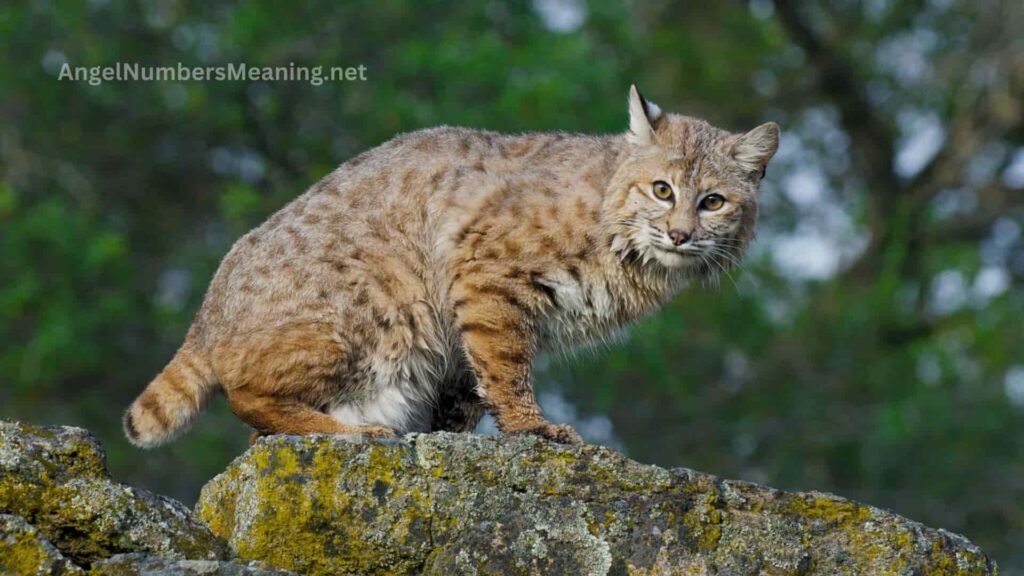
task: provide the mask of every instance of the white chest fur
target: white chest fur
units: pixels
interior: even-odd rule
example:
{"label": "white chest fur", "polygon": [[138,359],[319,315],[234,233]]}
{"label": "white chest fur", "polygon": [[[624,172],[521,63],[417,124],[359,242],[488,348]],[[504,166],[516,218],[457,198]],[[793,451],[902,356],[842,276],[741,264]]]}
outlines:
{"label": "white chest fur", "polygon": [[619,327],[619,315],[615,302],[606,282],[601,279],[591,279],[566,273],[560,273],[544,279],[542,283],[552,290],[555,302],[543,317],[540,333],[541,347],[548,349],[565,349],[603,339]]}

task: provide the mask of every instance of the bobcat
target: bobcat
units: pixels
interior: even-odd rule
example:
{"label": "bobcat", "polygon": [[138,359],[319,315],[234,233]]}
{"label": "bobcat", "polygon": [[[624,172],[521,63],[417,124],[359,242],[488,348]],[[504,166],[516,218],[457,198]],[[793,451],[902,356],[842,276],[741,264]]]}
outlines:
{"label": "bobcat", "polygon": [[778,145],[779,127],[770,122],[744,134],[731,134],[697,119],[663,112],[631,86],[626,134],[599,136],[552,133],[512,135],[444,126],[405,134],[349,160],[234,244],[221,264],[179,352],[125,412],[125,435],[137,446],[152,447],[168,441],[189,424],[216,390],[224,393],[232,411],[259,434],[360,433],[374,438],[414,431],[472,430],[487,409],[504,433],[533,433],[564,444],[582,441],[570,426],[546,422],[532,392],[531,362],[540,349],[575,346],[603,336],[658,308],[693,280],[715,275],[735,263],[753,237],[759,184]]}

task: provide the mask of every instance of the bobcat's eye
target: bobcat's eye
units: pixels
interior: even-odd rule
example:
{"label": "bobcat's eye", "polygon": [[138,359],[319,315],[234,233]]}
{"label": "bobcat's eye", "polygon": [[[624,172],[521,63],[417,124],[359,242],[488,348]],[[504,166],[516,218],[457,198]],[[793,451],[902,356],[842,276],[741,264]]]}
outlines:
{"label": "bobcat's eye", "polygon": [[653,192],[655,197],[661,200],[670,200],[673,195],[672,187],[667,183],[663,181],[655,181],[653,184]]}
{"label": "bobcat's eye", "polygon": [[704,210],[711,211],[715,211],[719,209],[725,204],[725,198],[718,194],[710,194],[702,200],[699,207]]}

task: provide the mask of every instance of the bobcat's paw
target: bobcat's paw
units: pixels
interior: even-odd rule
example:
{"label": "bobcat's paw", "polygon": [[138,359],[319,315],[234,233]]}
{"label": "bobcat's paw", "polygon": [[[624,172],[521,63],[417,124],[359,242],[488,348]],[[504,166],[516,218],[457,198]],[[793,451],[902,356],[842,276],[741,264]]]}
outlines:
{"label": "bobcat's paw", "polygon": [[513,433],[526,434],[534,434],[555,442],[563,444],[582,444],[584,439],[570,426],[566,424],[557,424],[543,423],[534,427],[509,432]]}
{"label": "bobcat's paw", "polygon": [[362,426],[357,429],[357,433],[358,433],[368,438],[379,439],[392,439],[397,438],[396,432],[391,428],[383,426]]}

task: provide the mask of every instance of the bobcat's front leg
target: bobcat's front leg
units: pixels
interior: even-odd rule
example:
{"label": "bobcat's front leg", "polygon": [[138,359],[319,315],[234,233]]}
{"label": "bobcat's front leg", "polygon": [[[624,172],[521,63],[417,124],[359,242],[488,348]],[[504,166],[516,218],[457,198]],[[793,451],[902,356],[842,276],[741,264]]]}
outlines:
{"label": "bobcat's front leg", "polygon": [[534,317],[544,295],[538,295],[528,286],[522,286],[503,278],[491,281],[467,278],[453,286],[454,305],[457,323],[470,362],[477,375],[481,394],[495,417],[500,430],[507,433],[533,433],[561,443],[581,443],[583,439],[569,426],[552,424],[544,419],[534,396],[531,378],[531,365],[535,348]]}

